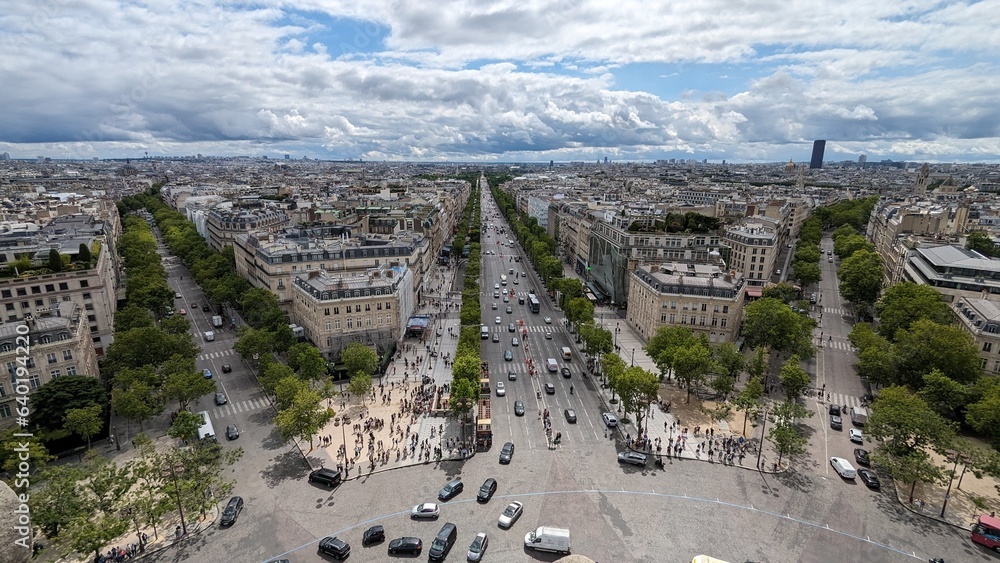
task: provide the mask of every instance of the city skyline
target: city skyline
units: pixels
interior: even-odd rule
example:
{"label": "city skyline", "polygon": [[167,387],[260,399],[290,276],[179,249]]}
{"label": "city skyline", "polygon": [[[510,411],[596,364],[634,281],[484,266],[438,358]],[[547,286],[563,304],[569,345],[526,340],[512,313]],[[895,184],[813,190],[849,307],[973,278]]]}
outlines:
{"label": "city skyline", "polygon": [[1,71],[8,79],[0,97],[6,115],[0,123],[0,150],[16,158],[115,158],[196,154],[408,161],[637,161],[676,158],[735,162],[808,162],[813,140],[827,139],[825,160],[893,160],[1000,163],[1000,112],[995,103],[1000,2],[938,4],[839,2],[773,3],[741,12],[725,1],[701,2],[681,9],[630,2],[438,3],[328,2],[185,2],[163,5],[91,1],[71,4],[12,5],[0,19]]}

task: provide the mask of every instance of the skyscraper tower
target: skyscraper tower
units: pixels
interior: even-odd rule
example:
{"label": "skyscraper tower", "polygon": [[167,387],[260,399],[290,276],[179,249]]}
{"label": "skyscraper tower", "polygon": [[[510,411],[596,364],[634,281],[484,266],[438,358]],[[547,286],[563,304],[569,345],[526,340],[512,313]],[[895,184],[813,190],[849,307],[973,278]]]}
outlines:
{"label": "skyscraper tower", "polygon": [[821,169],[822,167],[826,141],[824,140],[816,140],[814,142],[810,165],[810,169]]}

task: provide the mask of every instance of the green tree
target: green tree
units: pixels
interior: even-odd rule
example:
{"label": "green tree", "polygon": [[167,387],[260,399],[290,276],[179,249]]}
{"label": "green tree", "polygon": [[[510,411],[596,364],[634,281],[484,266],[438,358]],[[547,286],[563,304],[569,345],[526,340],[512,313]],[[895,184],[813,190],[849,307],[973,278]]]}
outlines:
{"label": "green tree", "polygon": [[[322,398],[315,390],[307,388],[302,390],[297,394],[289,408],[279,411],[275,418],[275,424],[283,440],[295,438],[309,441],[311,452],[313,445],[312,440],[324,426],[333,416],[333,411],[322,407]],[[367,377],[358,374],[357,378]],[[352,377],[352,386],[355,381]]]}
{"label": "green tree", "polygon": [[71,433],[86,439],[88,450],[91,446],[91,438],[99,433],[103,426],[102,407],[95,402],[87,406],[66,411],[66,415],[64,423],[64,428]]}
{"label": "green tree", "polygon": [[265,392],[273,395],[277,393],[278,385],[287,378],[298,379],[292,368],[275,360],[270,356],[266,356],[267,360],[261,362],[260,369],[260,378],[261,384]]}
{"label": "green tree", "polygon": [[203,420],[200,414],[181,410],[167,431],[169,436],[182,440],[189,443],[197,438],[199,428],[203,425]]}
{"label": "green tree", "polygon": [[298,343],[290,347],[288,353],[290,368],[294,359],[294,368],[306,381],[316,382],[325,378],[327,373],[326,362],[318,348],[309,343]]}
{"label": "green tree", "polygon": [[58,538],[65,527],[77,519],[83,517],[91,511],[91,507],[86,505],[81,484],[85,477],[83,470],[75,466],[63,465],[54,465],[46,468],[39,473],[36,480],[42,483],[41,488],[31,495],[31,503],[32,521],[42,529],[49,538]]}
{"label": "green tree", "polygon": [[802,287],[807,287],[813,285],[821,280],[821,271],[818,263],[804,262],[794,262],[792,270],[793,276],[800,283]]}
{"label": "green tree", "polygon": [[801,396],[811,383],[810,377],[801,366],[801,361],[799,357],[793,353],[783,365],[779,373],[779,378],[784,389],[786,400],[793,401]]}
{"label": "green tree", "polygon": [[373,386],[373,381],[371,376],[358,372],[357,374],[351,377],[348,387],[350,392],[361,397],[363,405]]}
{"label": "green tree", "polygon": [[821,257],[821,252],[819,247],[814,244],[800,244],[795,251],[793,262],[818,263]]}
{"label": "green tree", "polygon": [[779,454],[777,465],[780,466],[783,458],[786,457],[790,460],[795,456],[804,453],[808,441],[805,437],[801,436],[798,430],[792,425],[773,425],[768,434],[768,439],[775,447]]}
{"label": "green tree", "polygon": [[374,375],[378,368],[378,356],[372,349],[360,343],[352,342],[340,352],[340,360],[344,365],[348,375],[352,378],[359,374],[370,376]]}
{"label": "green tree", "polygon": [[62,271],[62,260],[60,254],[58,250],[54,249],[50,249],[48,257],[48,268],[53,272],[58,272]]}
{"label": "green tree", "polygon": [[700,384],[708,373],[714,368],[714,364],[711,352],[701,340],[697,339],[692,341],[686,346],[677,350],[674,359],[674,371],[677,379],[683,383],[686,389],[687,401],[689,403],[692,386]]}
{"label": "green tree", "polygon": [[174,335],[188,335],[191,329],[191,324],[187,317],[178,315],[162,318],[159,323],[159,328],[166,333]]}
{"label": "green tree", "polygon": [[860,378],[876,386],[883,386],[890,385],[898,381],[898,377],[896,373],[896,366],[897,360],[891,346],[872,346],[861,350],[858,354],[858,359],[854,367]]}
{"label": "green tree", "polygon": [[474,383],[478,386],[481,370],[481,363],[479,359],[478,354],[474,356],[470,354],[463,354],[457,356],[452,366],[453,379],[458,380],[466,380]]}
{"label": "green tree", "polygon": [[97,378],[80,375],[59,377],[38,388],[31,397],[32,408],[31,417],[32,424],[39,427],[50,430],[61,430],[68,414],[72,410],[90,407],[93,403],[99,405],[102,410],[108,403],[107,393]]}
{"label": "green tree", "polygon": [[83,269],[89,268],[91,260],[91,251],[86,243],[80,243],[78,251],[77,259]]}
{"label": "green tree", "polygon": [[633,413],[637,428],[642,428],[642,421],[649,404],[656,400],[659,383],[657,375],[636,365],[625,369],[616,383],[625,413]]}
{"label": "green tree", "polygon": [[815,323],[812,319],[795,313],[789,306],[775,299],[763,298],[752,303],[746,307],[742,330],[748,345],[755,348],[766,347],[776,351],[791,351],[807,358],[812,355],[811,333]]}
{"label": "green tree", "polygon": [[564,309],[566,318],[577,330],[577,341],[580,342],[579,332],[579,328],[583,322],[593,321],[594,315],[594,305],[586,298],[579,297],[568,300]]}
{"label": "green tree", "polygon": [[983,255],[989,257],[1000,257],[1000,248],[994,243],[992,238],[987,233],[980,231],[975,231],[968,234],[966,240],[966,248],[978,252]]}
{"label": "green tree", "polygon": [[793,285],[787,282],[782,282],[765,287],[762,291],[762,297],[776,299],[788,304],[800,298],[800,290]]}
{"label": "green tree", "polygon": [[291,408],[295,400],[299,393],[309,388],[308,384],[294,375],[288,374],[277,382],[274,389],[275,405],[279,411]]}
{"label": "green tree", "polygon": [[970,392],[968,387],[953,380],[937,369],[933,369],[924,376],[924,387],[917,393],[936,413],[950,420],[959,420],[959,410],[969,404]]}
{"label": "green tree", "polygon": [[882,259],[877,253],[864,249],[859,249],[843,260],[838,271],[838,278],[840,282],[840,292],[843,297],[854,304],[865,305],[871,305],[877,300],[881,290],[882,278]]}
{"label": "green tree", "polygon": [[114,322],[114,327],[115,333],[122,333],[135,328],[154,327],[153,319],[148,310],[132,305],[130,305],[122,309],[120,309],[115,313]]}
{"label": "green tree", "polygon": [[[38,436],[14,437],[15,427],[0,428],[0,471],[11,473],[16,473],[20,463],[26,462],[34,473],[43,469],[49,461],[56,460],[56,456],[51,456]],[[28,459],[21,459],[22,454]],[[19,492],[16,488],[15,492]]]}
{"label": "green tree", "polygon": [[966,421],[974,430],[988,435],[995,450],[1000,448],[1000,380],[993,378],[983,378],[978,385],[985,388],[977,399],[968,405],[966,415]]}
{"label": "green tree", "polygon": [[665,326],[657,329],[653,336],[649,338],[645,348],[649,356],[653,359],[660,371],[661,380],[665,375],[669,380],[669,375],[674,367],[674,363],[677,352],[697,339],[694,335],[693,331],[687,328],[678,326]]}
{"label": "green tree", "polygon": [[756,419],[762,406],[762,401],[764,394],[764,387],[760,377],[752,377],[744,388],[732,401],[735,408],[740,411],[744,412],[744,422],[742,434],[746,436],[746,426],[749,418]]}
{"label": "green tree", "polygon": [[144,422],[162,413],[165,408],[157,390],[143,382],[137,382],[125,388],[116,388],[112,390],[111,405],[117,413],[139,423],[141,432],[143,429]]}
{"label": "green tree", "polygon": [[852,235],[856,234],[856,230],[852,226],[848,225],[843,225],[838,228],[832,233],[831,238],[835,241],[839,239],[844,236]]}
{"label": "green tree", "polygon": [[894,349],[897,360],[897,373],[899,382],[910,386],[915,389],[921,388],[924,382],[924,375],[936,368],[953,380],[963,384],[968,384],[977,380],[982,374],[978,352],[978,347],[970,334],[955,326],[940,325],[928,319],[921,319],[913,322],[908,330],[897,331]]}
{"label": "green tree", "polygon": [[449,405],[454,415],[462,422],[463,435],[464,437],[464,422],[467,415],[475,406],[479,397],[479,387],[478,382],[474,382],[467,379],[456,379],[451,386],[449,401]]}
{"label": "green tree", "polygon": [[901,282],[886,289],[882,296],[875,304],[875,312],[879,319],[878,332],[881,336],[890,341],[894,340],[896,333],[901,329],[909,329],[913,322],[920,319],[928,319],[936,323],[944,325],[951,324],[954,317],[948,305],[944,302],[940,293],[934,287],[910,282]]}
{"label": "green tree", "polygon": [[864,236],[856,234],[852,234],[835,239],[834,244],[834,253],[843,260],[851,256],[856,252],[860,250],[865,250],[869,252],[875,252],[874,245],[867,240]]}
{"label": "green tree", "polygon": [[171,373],[167,377],[162,388],[162,395],[165,400],[177,400],[179,410],[186,411],[190,403],[197,400],[206,395],[215,392],[216,388],[213,379],[206,379],[203,374],[193,371]]}
{"label": "green tree", "polygon": [[935,464],[927,451],[920,449],[911,449],[902,451],[895,455],[890,454],[878,445],[871,454],[871,462],[888,472],[893,478],[910,485],[909,497],[908,502],[913,503],[915,486],[918,482],[941,483],[944,479],[944,473],[941,467]]}
{"label": "green tree", "polygon": [[171,334],[159,327],[143,327],[131,329],[123,333],[116,333],[114,342],[109,346],[105,363],[111,375],[122,369],[146,366],[159,366],[176,354],[186,357],[194,358],[200,350],[193,343],[189,333],[179,334]]}
{"label": "green tree", "polygon": [[901,386],[893,386],[883,389],[874,402],[866,427],[866,433],[877,444],[876,449],[882,449],[889,456],[902,457],[912,450],[920,450],[934,446],[942,446],[950,443],[954,435],[954,429],[918,395]]}
{"label": "green tree", "polygon": [[262,358],[272,353],[276,350],[273,339],[274,334],[265,329],[257,329],[249,327],[241,327],[238,332],[238,338],[233,348],[239,353],[242,359],[253,365],[258,365]]}
{"label": "green tree", "polygon": [[627,367],[624,361],[617,354],[612,353],[603,355],[601,360],[602,370],[606,378],[607,384],[613,393],[611,404],[617,402],[613,395],[618,392],[618,384],[622,377]]}

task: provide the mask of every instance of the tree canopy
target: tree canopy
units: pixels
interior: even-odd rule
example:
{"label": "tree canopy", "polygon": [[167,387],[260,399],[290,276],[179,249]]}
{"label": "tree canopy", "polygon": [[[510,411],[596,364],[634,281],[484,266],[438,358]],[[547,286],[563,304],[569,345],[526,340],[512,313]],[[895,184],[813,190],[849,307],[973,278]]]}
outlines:
{"label": "tree canopy", "polygon": [[930,286],[906,281],[894,285],[886,289],[875,305],[875,312],[879,321],[877,330],[880,335],[891,342],[895,339],[897,331],[908,329],[913,322],[920,319],[927,319],[942,325],[950,324],[953,319],[952,312],[936,288]]}

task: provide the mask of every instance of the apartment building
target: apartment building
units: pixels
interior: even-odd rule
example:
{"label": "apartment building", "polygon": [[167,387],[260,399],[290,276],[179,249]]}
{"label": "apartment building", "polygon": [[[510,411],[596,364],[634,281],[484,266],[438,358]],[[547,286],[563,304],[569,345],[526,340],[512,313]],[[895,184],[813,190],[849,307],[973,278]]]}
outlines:
{"label": "apartment building", "polygon": [[393,235],[361,235],[352,237],[349,229],[339,225],[314,225],[295,227],[272,233],[264,232],[245,233],[237,236],[233,245],[237,272],[255,286],[268,289],[278,297],[279,303],[290,305],[294,296],[293,281],[294,276],[323,269],[334,274],[363,272],[390,263],[398,262],[405,265],[411,273],[418,303],[423,291],[423,279],[434,263],[426,237],[413,232],[398,232]]}
{"label": "apartment building", "polygon": [[979,350],[982,370],[1000,376],[1000,304],[994,300],[978,298],[961,297],[954,302],[954,310],[959,321],[960,326],[973,337]]}
{"label": "apartment building", "polygon": [[741,224],[728,228],[723,236],[723,242],[728,245],[730,252],[728,266],[744,278],[749,285],[761,287],[767,284],[776,267],[776,262],[779,252],[779,235],[777,234],[778,224],[764,217],[754,217]]}
{"label": "apartment building", "polygon": [[35,314],[28,314],[23,320],[0,324],[0,360],[6,368],[9,377],[0,377],[0,428],[14,425],[16,411],[15,396],[25,389],[30,393],[54,379],[63,375],[78,375],[99,376],[99,368],[85,309],[73,301],[60,301],[53,307]]}
{"label": "apartment building", "polygon": [[928,242],[957,242],[957,235],[964,232],[968,222],[969,210],[967,206],[955,204],[941,204],[920,200],[892,201],[882,200],[873,208],[866,230],[867,235],[883,261],[883,285],[887,287],[904,279],[904,268],[910,251]]}
{"label": "apartment building", "polygon": [[289,225],[289,217],[283,210],[275,209],[268,207],[256,205],[252,207],[239,207],[231,208],[218,206],[204,213],[205,231],[204,235],[209,246],[216,250],[221,250],[227,246],[233,246],[236,236],[253,231],[275,231]]}
{"label": "apartment building", "polygon": [[416,309],[412,272],[404,263],[396,261],[360,272],[329,272],[325,270],[316,270],[294,276],[292,283],[294,293],[290,316],[293,323],[302,327],[305,335],[327,359],[336,359],[342,349],[352,342],[359,342],[383,352],[401,338],[407,321]]}
{"label": "apartment building", "polygon": [[[0,236],[0,309],[3,323],[19,323],[29,317],[39,318],[66,302],[76,303],[80,308],[96,355],[101,358],[113,339],[119,284],[117,261],[106,243],[108,236],[91,234],[105,232],[111,226],[87,219],[90,229],[82,231],[64,229],[71,221],[54,221],[35,233]],[[51,272],[47,270],[49,254],[53,248],[75,261],[82,243],[91,251],[91,267],[84,269],[73,263],[63,271]],[[23,257],[27,257],[34,268],[47,272],[34,275],[31,270],[23,271],[17,267]]]}
{"label": "apartment building", "polygon": [[638,265],[630,274],[630,289],[628,299],[627,322],[643,339],[648,340],[660,328],[666,326],[680,326],[705,334],[712,343],[734,341],[738,334],[747,285],[741,275],[735,272],[725,272],[713,264],[664,263],[659,265]]}
{"label": "apartment building", "polygon": [[947,302],[952,303],[962,298],[982,298],[992,295],[1000,295],[1000,259],[986,257],[974,251],[955,245],[926,245],[911,250],[904,266],[903,276],[905,280],[934,287],[941,293]]}

